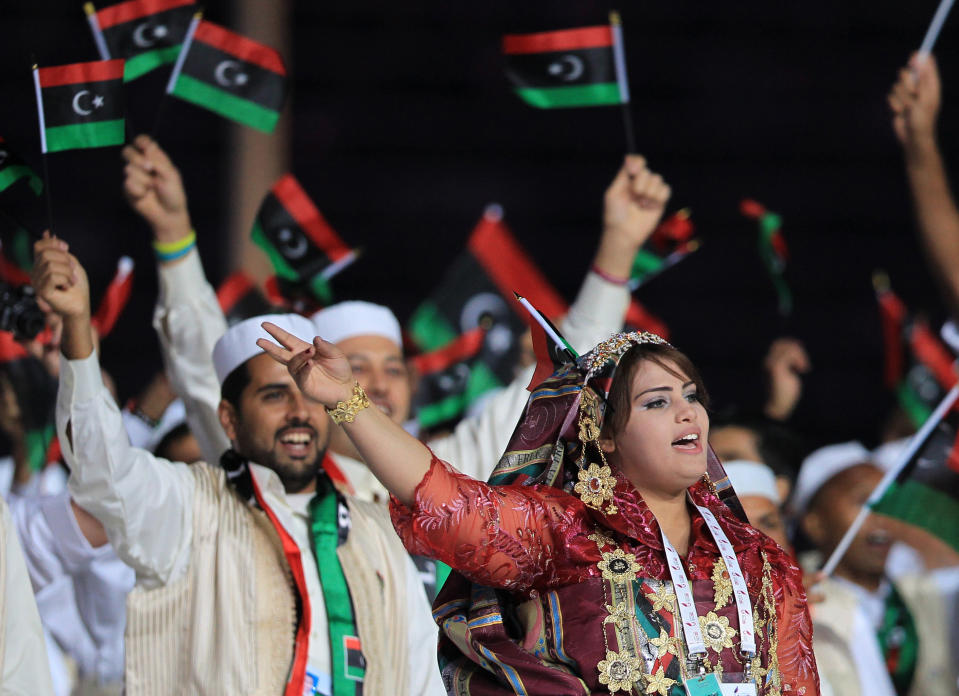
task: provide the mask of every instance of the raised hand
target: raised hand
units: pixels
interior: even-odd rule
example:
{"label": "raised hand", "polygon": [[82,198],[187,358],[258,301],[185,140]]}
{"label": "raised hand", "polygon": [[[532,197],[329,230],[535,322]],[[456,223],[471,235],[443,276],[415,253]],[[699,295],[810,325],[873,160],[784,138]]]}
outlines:
{"label": "raised hand", "polygon": [[35,255],[33,268],[31,272],[31,283],[39,299],[46,303],[54,313],[65,319],[90,317],[89,287],[86,274],[84,269],[70,252],[67,243],[45,232],[43,237],[34,244]]}
{"label": "raised hand", "polygon": [[261,325],[278,343],[274,343],[265,338],[257,339],[257,345],[278,362],[285,365],[303,394],[329,408],[334,408],[338,402],[348,400],[352,395],[354,380],[351,368],[345,354],[333,344],[316,336],[310,344],[268,321]]}
{"label": "raised hand", "polygon": [[127,163],[125,167],[124,193],[132,208],[150,224],[157,242],[171,242],[190,234],[191,225],[184,188],[178,170],[157,143],[146,135],[139,135],[132,144],[124,147],[122,154]]}
{"label": "raised hand", "polygon": [[671,187],[663,181],[662,176],[648,169],[644,157],[637,155],[627,155],[621,168],[605,193],[604,200],[603,232],[595,263],[600,270],[615,277],[628,278],[636,252],[648,239],[660,221],[671,193]]}
{"label": "raised hand", "polygon": [[935,140],[935,128],[941,101],[941,85],[935,58],[931,55],[920,61],[918,54],[912,54],[908,67],[900,69],[897,81],[888,95],[888,102],[893,113],[893,129],[901,144],[907,148],[933,144]]}

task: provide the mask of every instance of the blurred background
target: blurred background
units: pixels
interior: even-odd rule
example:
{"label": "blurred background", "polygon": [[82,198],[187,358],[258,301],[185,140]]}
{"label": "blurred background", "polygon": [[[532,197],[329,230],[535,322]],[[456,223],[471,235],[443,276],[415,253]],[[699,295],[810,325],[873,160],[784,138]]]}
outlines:
{"label": "blurred background", "polygon": [[[813,364],[794,423],[815,443],[856,438],[874,444],[895,400],[882,384],[882,332],[870,275],[882,267],[907,305],[940,320],[944,311],[917,244],[899,149],[891,129],[886,97],[899,69],[918,46],[937,4],[934,0],[911,2],[700,3],[514,2],[457,3],[368,0],[329,4],[288,0],[206,1],[205,17],[280,49],[293,83],[280,126],[272,136],[254,132],[175,99],[156,118],[168,71],[157,71],[127,86],[129,132],[155,131],[183,173],[204,264],[214,285],[241,266],[265,276],[266,258],[246,241],[260,200],[279,173],[292,170],[343,240],[367,252],[332,283],[337,299],[366,299],[391,305],[402,320],[435,288],[489,201],[500,203],[514,235],[566,299],[572,301],[599,237],[602,193],[619,166],[626,146],[618,107],[540,111],[515,98],[503,74],[501,35],[605,23],[613,6],[622,13],[638,149],[674,188],[670,210],[689,206],[703,248],[638,291],[640,302],[670,325],[673,341],[699,364],[718,409],[756,406],[761,399],[761,360],[773,338],[788,335],[804,340]],[[103,364],[116,378],[122,400],[137,392],[151,375],[143,359],[159,357],[150,321],[157,283],[146,226],[128,210],[121,194],[122,168],[119,148],[54,153],[48,159],[55,231],[69,242],[91,273],[94,304],[123,253],[138,262],[133,301],[103,346]],[[0,51],[0,133],[38,172],[42,170],[30,67],[98,59],[80,2],[61,0],[3,0]],[[789,319],[777,315],[774,288],[759,258],[756,225],[738,212],[743,197],[752,197],[783,216],[795,310]],[[950,87],[959,62],[959,19],[949,20],[936,49],[945,90],[940,142],[948,162],[959,158],[959,128],[948,127],[959,93]]]}

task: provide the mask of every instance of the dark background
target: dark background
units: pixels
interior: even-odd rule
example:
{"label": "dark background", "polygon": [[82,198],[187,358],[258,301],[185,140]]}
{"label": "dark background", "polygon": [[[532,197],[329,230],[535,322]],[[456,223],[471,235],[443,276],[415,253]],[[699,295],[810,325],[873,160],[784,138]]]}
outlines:
{"label": "dark background", "polygon": [[[698,363],[719,407],[754,405],[760,392],[759,364],[771,339],[790,334],[805,340],[814,363],[796,421],[814,442],[858,437],[873,443],[894,401],[881,385],[882,350],[878,315],[870,278],[874,268],[885,268],[906,304],[941,317],[941,303],[918,250],[898,147],[892,135],[885,98],[899,68],[920,42],[938,1],[773,3],[748,0],[736,3],[621,3],[638,148],[674,187],[671,208],[690,206],[703,249],[639,291],[640,301],[670,324],[673,340]],[[620,113],[615,107],[546,111],[531,109],[512,95],[501,72],[500,35],[605,23],[610,4],[603,2],[365,2],[293,2],[292,45],[284,51],[294,84],[286,113],[293,130],[293,171],[343,238],[368,252],[333,283],[337,296],[389,303],[403,321],[436,284],[488,201],[499,201],[516,236],[567,299],[573,298],[598,238],[602,192],[618,167],[624,148]],[[146,231],[121,200],[120,148],[56,153],[49,158],[56,232],[68,240],[91,271],[95,303],[121,253],[138,261],[134,300],[103,348],[103,363],[116,376],[123,399],[133,394],[160,364],[149,320],[157,286]],[[0,9],[0,133],[40,172],[41,164],[30,70],[31,54],[44,66],[98,58],[79,1],[5,0]],[[184,102],[168,103],[158,137],[182,169],[205,264],[214,284],[226,276],[227,122]],[[758,258],[756,225],[740,217],[737,202],[748,195],[783,215],[796,312],[786,321],[776,316],[773,288]],[[948,125],[957,98],[951,78],[959,68],[959,17],[948,21],[937,48],[945,90],[941,138],[948,162],[959,157],[959,128]],[[132,131],[151,126],[168,73],[163,70],[128,86]],[[231,26],[231,3],[207,1],[206,18]]]}

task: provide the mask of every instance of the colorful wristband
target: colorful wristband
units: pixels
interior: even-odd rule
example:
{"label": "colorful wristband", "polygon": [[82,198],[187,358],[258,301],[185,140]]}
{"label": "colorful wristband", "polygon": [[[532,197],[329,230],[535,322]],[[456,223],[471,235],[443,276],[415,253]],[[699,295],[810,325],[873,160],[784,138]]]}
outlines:
{"label": "colorful wristband", "polygon": [[173,242],[163,242],[153,241],[152,244],[154,251],[158,259],[165,262],[175,260],[181,258],[194,248],[196,244],[196,233],[192,229],[189,234],[184,237]]}
{"label": "colorful wristband", "polygon": [[608,273],[599,268],[596,264],[592,264],[590,271],[597,275],[606,281],[613,284],[623,286],[627,285],[630,279],[628,278],[622,278]]}

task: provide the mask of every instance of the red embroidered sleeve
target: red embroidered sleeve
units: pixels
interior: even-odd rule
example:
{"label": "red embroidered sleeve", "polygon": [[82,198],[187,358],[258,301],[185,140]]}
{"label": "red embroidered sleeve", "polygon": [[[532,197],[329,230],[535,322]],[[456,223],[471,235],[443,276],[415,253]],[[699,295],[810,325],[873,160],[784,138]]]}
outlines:
{"label": "red embroidered sleeve", "polygon": [[779,637],[778,656],[782,683],[791,687],[790,693],[808,696],[819,696],[820,692],[819,678],[812,643],[812,625],[804,590],[800,587],[789,587],[795,583],[788,583],[781,591],[781,598],[777,596],[777,603],[781,613],[778,619],[778,633]]}
{"label": "red embroidered sleeve", "polygon": [[391,514],[394,526],[409,552],[439,559],[478,584],[519,591],[562,584],[576,577],[568,547],[561,541],[583,522],[569,509],[570,496],[554,488],[534,486],[492,486],[457,472],[444,462],[434,457],[430,468],[417,488],[412,508],[407,508],[394,497],[391,501]]}

